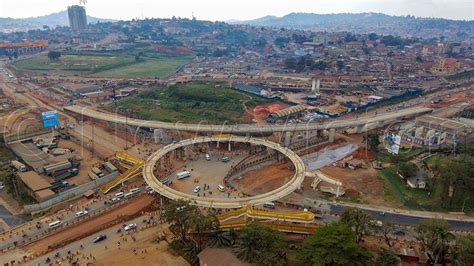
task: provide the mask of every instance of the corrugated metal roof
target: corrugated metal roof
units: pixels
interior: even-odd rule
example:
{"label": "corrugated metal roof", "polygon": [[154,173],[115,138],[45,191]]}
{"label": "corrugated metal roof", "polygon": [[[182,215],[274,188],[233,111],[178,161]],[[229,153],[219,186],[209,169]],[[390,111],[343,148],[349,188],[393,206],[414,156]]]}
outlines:
{"label": "corrugated metal roof", "polygon": [[275,112],[270,115],[278,118],[288,116],[292,114],[298,113],[303,111],[306,109],[305,107],[301,105],[296,105],[298,106],[292,106]]}

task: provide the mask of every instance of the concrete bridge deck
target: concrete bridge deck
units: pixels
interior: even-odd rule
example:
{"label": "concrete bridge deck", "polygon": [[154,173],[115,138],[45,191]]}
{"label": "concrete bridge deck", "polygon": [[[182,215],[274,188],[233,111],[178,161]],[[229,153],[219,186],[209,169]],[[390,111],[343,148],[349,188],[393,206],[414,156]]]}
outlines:
{"label": "concrete bridge deck", "polygon": [[194,124],[174,123],[128,118],[121,115],[102,112],[86,107],[73,105],[64,107],[64,110],[86,117],[109,122],[123,124],[138,127],[145,127],[159,129],[178,130],[194,132],[214,132],[242,134],[249,133],[265,133],[280,132],[301,131],[316,130],[335,129],[362,126],[373,123],[386,123],[394,120],[401,119],[406,117],[419,115],[431,112],[432,108],[418,107],[409,108],[393,112],[381,113],[375,116],[361,116],[356,119],[346,120],[337,120],[321,123],[291,124],[267,124],[263,125],[251,124],[222,125]]}
{"label": "concrete bridge deck", "polygon": [[[187,139],[179,142],[170,144],[151,155],[145,163],[143,170],[143,176],[148,185],[160,194],[170,199],[175,200],[181,199],[190,201],[192,204],[204,207],[227,208],[241,208],[247,206],[262,204],[266,202],[273,201],[283,197],[289,194],[300,187],[305,177],[305,167],[303,162],[299,156],[289,149],[282,146],[276,143],[260,139],[249,137],[238,137],[232,136],[230,137],[200,137],[191,139]],[[166,185],[162,184],[154,174],[154,168],[159,159],[168,153],[178,148],[199,143],[212,142],[219,142],[225,142],[231,141],[261,145],[277,150],[291,160],[295,168],[295,173],[284,185],[272,191],[251,197],[233,199],[229,198],[200,197],[175,190]]]}

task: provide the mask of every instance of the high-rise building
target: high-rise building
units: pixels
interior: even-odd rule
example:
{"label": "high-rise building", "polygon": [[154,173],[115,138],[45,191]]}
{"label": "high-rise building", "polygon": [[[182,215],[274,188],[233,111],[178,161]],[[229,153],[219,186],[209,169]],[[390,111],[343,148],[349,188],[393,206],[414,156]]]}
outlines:
{"label": "high-rise building", "polygon": [[85,7],[76,5],[74,5],[68,7],[68,11],[69,23],[70,26],[72,31],[76,32],[80,32],[84,31],[87,27],[87,20],[86,16]]}

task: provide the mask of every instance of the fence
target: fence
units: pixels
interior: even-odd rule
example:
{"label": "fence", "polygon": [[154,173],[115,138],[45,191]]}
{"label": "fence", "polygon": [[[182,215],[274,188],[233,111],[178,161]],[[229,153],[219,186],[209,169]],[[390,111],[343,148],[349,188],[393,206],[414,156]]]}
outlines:
{"label": "fence", "polygon": [[103,177],[87,183],[81,185],[66,191],[59,194],[53,198],[37,204],[27,205],[23,206],[26,213],[31,213],[33,214],[38,212],[43,211],[59,203],[75,198],[82,196],[85,192],[89,190],[93,190],[111,181],[117,177],[119,173],[117,172],[113,172]]}

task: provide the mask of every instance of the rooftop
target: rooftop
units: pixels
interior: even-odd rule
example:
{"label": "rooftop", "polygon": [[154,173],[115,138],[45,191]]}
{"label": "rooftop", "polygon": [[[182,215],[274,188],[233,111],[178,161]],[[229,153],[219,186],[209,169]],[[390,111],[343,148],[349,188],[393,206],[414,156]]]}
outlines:
{"label": "rooftop", "polygon": [[50,185],[50,183],[48,182],[42,177],[35,172],[33,171],[29,171],[27,172],[19,172],[18,175],[19,177],[26,186],[31,190],[35,192],[45,189],[49,189]]}

